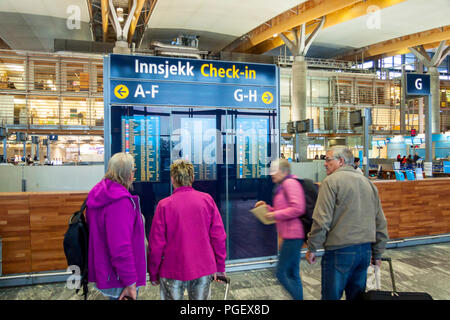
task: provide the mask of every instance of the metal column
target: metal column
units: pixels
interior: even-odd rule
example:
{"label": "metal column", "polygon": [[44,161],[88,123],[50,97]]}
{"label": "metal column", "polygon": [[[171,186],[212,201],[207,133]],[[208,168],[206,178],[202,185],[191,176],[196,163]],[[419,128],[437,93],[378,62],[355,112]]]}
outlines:
{"label": "metal column", "polygon": [[3,140],[3,148],[4,162],[7,162],[7,138],[6,136]]}
{"label": "metal column", "polygon": [[425,113],[425,145],[426,151],[424,167],[425,175],[428,177],[432,177],[432,162],[433,158],[432,149],[432,108],[433,108],[432,103],[432,95],[428,95],[425,100],[426,100]]}
{"label": "metal column", "polygon": [[104,171],[106,172],[108,165],[109,160],[111,156],[111,135],[110,120],[111,116],[110,112],[110,83],[109,79],[110,67],[110,60],[109,56],[104,58],[103,69],[104,93]]}
{"label": "metal column", "polygon": [[370,167],[369,162],[369,145],[370,139],[369,135],[370,115],[370,109],[368,108],[364,108],[363,126],[364,134],[364,154],[363,165],[365,165],[364,175],[368,178],[369,176],[369,171]]}
{"label": "metal column", "polygon": [[407,99],[406,98],[406,81],[405,66],[403,63],[401,67],[402,69],[401,85],[400,106],[400,134],[402,135],[406,133],[406,129],[405,127],[406,121],[405,112]]}

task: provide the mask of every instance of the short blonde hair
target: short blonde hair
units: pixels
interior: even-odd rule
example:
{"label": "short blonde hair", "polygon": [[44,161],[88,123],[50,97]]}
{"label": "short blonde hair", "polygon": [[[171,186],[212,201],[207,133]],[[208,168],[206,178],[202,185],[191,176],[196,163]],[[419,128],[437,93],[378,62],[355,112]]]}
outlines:
{"label": "short blonde hair", "polygon": [[194,176],[194,167],[188,160],[180,159],[175,161],[174,161],[170,167],[170,174],[174,181],[177,186],[191,186],[193,182]]}
{"label": "short blonde hair", "polygon": [[134,169],[134,159],[132,155],[128,153],[121,152],[113,155],[108,163],[108,168],[104,178],[114,181],[124,186],[125,188],[130,189],[132,185],[133,181],[131,179],[132,172]]}

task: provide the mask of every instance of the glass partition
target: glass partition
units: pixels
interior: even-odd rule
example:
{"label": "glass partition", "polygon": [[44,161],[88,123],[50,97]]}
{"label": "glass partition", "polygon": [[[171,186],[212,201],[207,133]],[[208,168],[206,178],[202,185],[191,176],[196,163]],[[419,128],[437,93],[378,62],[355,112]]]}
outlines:
{"label": "glass partition", "polygon": [[173,190],[170,178],[170,164],[177,159],[189,159],[194,165],[194,181],[193,186],[196,190],[210,194],[215,201],[222,217],[227,234],[227,260],[233,260],[273,256],[277,255],[277,235],[274,225],[263,225],[249,211],[259,199],[271,203],[273,185],[268,172],[270,161],[278,157],[278,119],[275,111],[246,111],[209,108],[126,106],[111,106],[111,135],[112,143],[111,154],[123,151],[133,154],[136,164],[135,180],[132,193],[140,196],[141,209],[146,219],[146,231],[148,235],[155,208],[158,201],[170,195]]}

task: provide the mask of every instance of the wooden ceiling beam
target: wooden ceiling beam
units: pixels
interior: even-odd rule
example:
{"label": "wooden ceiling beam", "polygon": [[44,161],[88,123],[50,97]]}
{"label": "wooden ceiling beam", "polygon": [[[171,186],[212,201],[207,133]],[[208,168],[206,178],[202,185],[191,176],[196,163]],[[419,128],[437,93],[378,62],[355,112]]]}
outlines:
{"label": "wooden ceiling beam", "polygon": [[134,35],[139,18],[145,3],[150,0],[137,0],[137,4],[136,9],[133,16],[128,34],[128,42],[131,43]]}
{"label": "wooden ceiling beam", "polygon": [[[398,4],[407,0],[366,0],[368,1],[361,2],[330,13],[326,15],[325,22],[322,29],[325,29],[345,22],[368,14],[370,7],[375,7],[379,10]],[[250,49],[247,53],[260,54],[267,52],[284,44],[284,43],[280,37],[272,37],[264,41]],[[315,29],[315,21],[310,21],[306,24],[308,25],[305,31],[305,34],[309,34]],[[284,34],[291,40],[293,39],[292,34]]]}
{"label": "wooden ceiling beam", "polygon": [[103,42],[106,42],[107,38],[108,29],[109,19],[109,7],[108,0],[101,0],[101,4],[102,22],[103,38]]}
{"label": "wooden ceiling beam", "polygon": [[274,34],[278,34],[292,29],[316,19],[320,18],[333,12],[358,3],[363,1],[361,0],[309,0],[285,12],[270,20],[249,32],[244,39],[241,38],[224,48],[223,51],[248,52],[255,46],[268,39],[272,38]]}
{"label": "wooden ceiling beam", "polygon": [[357,52],[339,56],[337,59],[354,61],[357,60],[361,60],[362,56],[366,60],[369,58],[388,57],[389,56],[407,53],[411,50],[408,48],[423,45],[425,49],[429,49],[437,47],[442,40],[447,40],[447,45],[450,44],[450,25],[447,26],[433,29],[389,40],[368,46],[363,49],[357,51]]}

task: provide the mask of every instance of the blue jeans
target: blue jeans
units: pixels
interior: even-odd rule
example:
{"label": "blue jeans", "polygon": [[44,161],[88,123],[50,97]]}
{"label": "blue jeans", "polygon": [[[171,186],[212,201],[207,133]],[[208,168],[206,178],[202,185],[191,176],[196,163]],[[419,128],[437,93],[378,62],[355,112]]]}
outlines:
{"label": "blue jeans", "polygon": [[345,289],[346,300],[353,300],[361,293],[365,291],[367,278],[367,269],[371,260],[371,243],[364,243],[366,244],[354,245],[335,250],[326,250],[321,262],[322,270],[322,300],[340,300]]}
{"label": "blue jeans", "polygon": [[281,284],[288,292],[294,300],[303,300],[303,293],[302,284],[300,276],[300,266],[301,248],[303,243],[303,239],[284,239],[282,245],[279,256],[276,274],[277,278]]}

